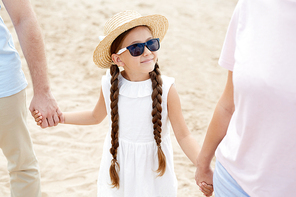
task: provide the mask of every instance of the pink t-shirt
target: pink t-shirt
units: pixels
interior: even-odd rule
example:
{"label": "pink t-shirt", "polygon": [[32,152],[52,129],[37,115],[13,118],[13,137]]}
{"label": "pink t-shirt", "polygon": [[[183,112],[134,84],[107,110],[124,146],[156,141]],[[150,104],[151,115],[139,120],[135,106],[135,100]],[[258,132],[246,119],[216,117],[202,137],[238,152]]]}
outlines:
{"label": "pink t-shirt", "polygon": [[227,134],[217,148],[216,157],[229,173],[248,194],[253,197],[269,197],[296,196],[296,0],[239,0],[230,23],[219,62],[221,66],[233,71],[233,78],[235,110],[228,128]]}

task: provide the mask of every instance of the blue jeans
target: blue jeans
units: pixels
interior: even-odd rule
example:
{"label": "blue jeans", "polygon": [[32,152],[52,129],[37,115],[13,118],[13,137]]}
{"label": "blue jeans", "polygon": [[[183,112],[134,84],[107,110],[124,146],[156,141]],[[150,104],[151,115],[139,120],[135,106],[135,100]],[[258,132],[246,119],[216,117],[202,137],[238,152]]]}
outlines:
{"label": "blue jeans", "polygon": [[249,197],[249,196],[238,184],[226,170],[217,159],[214,173],[213,181],[215,196],[218,197]]}

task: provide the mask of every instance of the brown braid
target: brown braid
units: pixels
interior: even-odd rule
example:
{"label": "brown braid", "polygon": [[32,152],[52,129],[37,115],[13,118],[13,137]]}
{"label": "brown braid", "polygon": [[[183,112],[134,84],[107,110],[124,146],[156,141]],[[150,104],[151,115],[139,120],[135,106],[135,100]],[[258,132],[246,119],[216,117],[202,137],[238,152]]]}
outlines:
{"label": "brown braid", "polygon": [[152,100],[152,119],[154,132],[154,138],[158,147],[158,164],[159,164],[158,168],[155,172],[159,173],[158,176],[162,176],[165,172],[166,168],[166,158],[161,148],[161,144],[162,120],[161,122],[162,116],[161,117],[162,107],[161,105],[162,101],[162,82],[161,75],[160,73],[158,64],[156,63],[153,71],[149,73],[152,83],[152,87],[153,91],[151,96]]}
{"label": "brown braid", "polygon": [[112,184],[113,187],[119,188],[119,177],[118,172],[120,168],[120,167],[117,161],[117,149],[119,145],[118,138],[118,133],[119,127],[118,123],[119,119],[118,110],[118,95],[119,97],[118,81],[119,69],[117,65],[113,65],[110,67],[111,81],[110,96],[111,102],[110,106],[111,108],[111,122],[112,120],[111,141],[112,146],[110,149],[110,153],[112,154],[113,158],[111,162],[110,170],[109,171]]}
{"label": "brown braid", "polygon": [[[117,150],[119,146],[118,139],[119,126],[118,122],[119,118],[118,111],[118,99],[119,95],[118,80],[118,76],[120,72],[118,66],[114,63],[110,68],[111,79],[110,83],[111,83],[110,93],[111,105],[110,103],[111,111],[111,119],[112,123],[111,138],[111,142],[112,146],[110,149],[110,154],[111,152],[113,158],[111,161],[111,165],[109,171],[111,181],[113,188],[119,188],[119,177],[118,173],[120,169],[120,166],[117,160]],[[117,37],[113,42],[110,48],[110,54],[113,54],[117,52],[120,48],[123,41],[123,40],[130,30],[128,30]]]}

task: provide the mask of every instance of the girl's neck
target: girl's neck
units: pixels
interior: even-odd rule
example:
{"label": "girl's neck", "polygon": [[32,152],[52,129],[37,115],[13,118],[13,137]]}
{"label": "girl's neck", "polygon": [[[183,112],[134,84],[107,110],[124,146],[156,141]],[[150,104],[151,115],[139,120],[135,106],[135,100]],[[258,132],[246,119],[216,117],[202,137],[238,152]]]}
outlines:
{"label": "girl's neck", "polygon": [[136,74],[138,75],[129,74],[128,74],[125,70],[121,71],[122,78],[123,77],[126,79],[130,81],[136,82],[143,81],[150,79],[150,78],[149,74],[141,74],[143,75]]}

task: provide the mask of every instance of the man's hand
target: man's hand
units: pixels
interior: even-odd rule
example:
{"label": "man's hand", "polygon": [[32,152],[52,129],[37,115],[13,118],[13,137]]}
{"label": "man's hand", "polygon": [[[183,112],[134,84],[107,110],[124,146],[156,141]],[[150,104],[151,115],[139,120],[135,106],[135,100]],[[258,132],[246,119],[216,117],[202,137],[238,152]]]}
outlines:
{"label": "man's hand", "polygon": [[45,128],[55,126],[60,122],[64,122],[64,118],[61,111],[60,110],[55,99],[51,93],[52,92],[48,92],[46,93],[35,93],[30,105],[29,110],[30,110],[33,117],[34,117],[34,111],[37,110],[42,114],[43,120],[41,126],[43,128]]}

